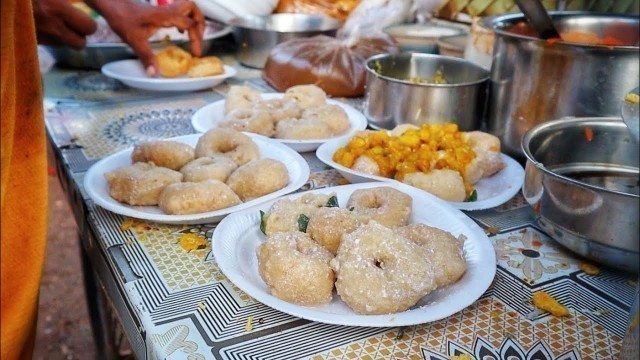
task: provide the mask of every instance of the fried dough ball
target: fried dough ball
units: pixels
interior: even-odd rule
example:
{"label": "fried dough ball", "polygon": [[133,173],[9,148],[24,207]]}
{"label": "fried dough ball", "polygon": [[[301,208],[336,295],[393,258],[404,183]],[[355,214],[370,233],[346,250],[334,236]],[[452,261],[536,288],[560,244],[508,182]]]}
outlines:
{"label": "fried dough ball", "polygon": [[464,178],[470,183],[473,184],[483,178],[488,178],[504,168],[505,164],[502,160],[500,153],[500,142],[499,138],[491,134],[479,131],[463,132],[463,138],[475,153],[476,157],[467,165]]}
{"label": "fried dough ball", "polygon": [[318,139],[324,139],[332,136],[330,127],[324,122],[320,120],[311,118],[309,119],[302,118],[298,119],[288,119],[277,122],[276,127],[276,132],[275,137],[281,139],[303,140]]}
{"label": "fried dough ball", "polygon": [[157,205],[162,190],[167,186],[173,183],[178,183],[182,181],[183,175],[179,172],[167,168],[156,166],[152,163],[138,162],[132,165],[116,169],[105,174],[109,189],[110,196],[116,200],[131,205]]}
{"label": "fried dough ball", "polygon": [[343,301],[356,312],[362,314],[386,314],[404,311],[416,304],[418,300],[435,289],[433,266],[424,256],[419,246],[384,226],[373,221],[343,236],[337,255],[330,263],[337,277],[335,285],[338,293]]}
{"label": "fried dough ball", "polygon": [[182,167],[180,171],[184,176],[184,182],[198,182],[213,179],[225,182],[229,176],[238,166],[233,160],[226,156],[218,154],[219,155],[212,155],[209,157],[202,157],[191,161]]}
{"label": "fried dough ball", "polygon": [[212,128],[203,134],[198,141],[195,150],[196,157],[212,156],[218,154],[223,154],[229,157],[239,165],[242,165],[252,160],[258,159],[260,155],[259,148],[250,137],[236,130],[229,128]]}
{"label": "fried dough ball", "polygon": [[224,120],[220,122],[219,126],[222,127],[232,128],[238,131],[245,131],[260,134],[269,137],[273,136],[275,132],[274,122],[272,116],[266,110],[260,110],[253,108],[255,109],[237,109],[230,112],[225,116]]}
{"label": "fried dough ball", "polygon": [[217,57],[213,56],[206,56],[208,57],[196,58],[192,58],[190,64],[189,68],[187,72],[187,76],[191,78],[204,77],[219,75],[224,73],[224,65],[221,59]]}
{"label": "fried dough ball", "polygon": [[360,155],[353,164],[352,169],[359,172],[372,175],[381,176],[380,168],[376,161],[370,157],[366,155]]}
{"label": "fried dough ball", "polygon": [[236,194],[224,183],[218,180],[213,179],[200,182],[187,182],[175,183],[165,187],[160,196],[158,206],[166,213],[171,215],[182,214],[191,214],[207,212],[229,207],[238,204],[242,202]]}
{"label": "fried dough ball", "polygon": [[296,102],[290,99],[284,98],[277,98],[273,99],[258,100],[254,103],[253,108],[257,110],[263,110],[267,111],[271,114],[272,120],[276,123],[282,120],[293,118],[300,118],[302,113],[301,109]]}
{"label": "fried dough ball", "polygon": [[298,231],[298,219],[301,214],[311,218],[319,208],[326,206],[329,200],[332,195],[316,193],[317,194],[305,194],[295,199],[285,198],[276,201],[265,214],[265,234],[270,235],[279,232],[283,232]]}
{"label": "fried dough ball", "polygon": [[155,56],[158,69],[162,76],[169,78],[176,77],[183,74],[188,71],[192,57],[190,53],[172,44],[157,52]]}
{"label": "fried dough ball", "polygon": [[195,158],[195,152],[192,146],[175,141],[167,141],[157,140],[155,141],[143,142],[135,146],[131,155],[131,159],[133,163],[138,162],[152,162],[156,165],[174,170],[179,170],[187,163]]}
{"label": "fried dough ball", "polygon": [[427,173],[418,172],[406,174],[402,182],[421,189],[434,195],[444,200],[458,202],[464,201],[466,197],[466,193],[463,179],[458,171],[447,169],[435,169]]}
{"label": "fried dough ball", "polygon": [[310,218],[306,229],[311,238],[323,246],[333,254],[336,254],[341,241],[342,236],[353,231],[362,224],[361,219],[351,211],[344,208],[334,207],[321,207],[316,210]]}
{"label": "fried dough ball", "polygon": [[467,266],[464,256],[463,246],[465,237],[461,236],[457,238],[447,231],[423,224],[411,224],[404,227],[394,229],[396,233],[412,241],[421,247],[425,252],[426,258],[432,263],[434,271],[434,279],[437,287],[443,287],[454,283],[465,273]]}
{"label": "fried dough ball", "polygon": [[285,98],[294,100],[303,110],[306,109],[323,105],[326,103],[326,94],[323,89],[315,85],[298,85],[291,87],[285,91]]}
{"label": "fried dough ball", "polygon": [[402,192],[389,187],[375,187],[377,188],[359,189],[351,194],[346,207],[363,218],[373,220],[387,227],[394,227],[407,225],[412,209],[412,197]]}
{"label": "fried dough ball", "polygon": [[333,257],[331,253],[315,242],[307,234],[300,232],[280,232],[269,236],[256,250],[258,261],[259,274],[268,286],[273,296],[285,301],[306,306],[316,306],[331,302],[335,277],[329,263]]}
{"label": "fried dough ball", "polygon": [[345,110],[338,105],[330,104],[326,104],[321,106],[305,109],[301,116],[302,118],[319,120],[325,123],[329,126],[332,135],[340,135],[346,132],[350,128],[350,124],[348,116]]}
{"label": "fried dough ball", "polygon": [[262,99],[260,92],[248,86],[244,85],[231,85],[225,99],[224,110],[225,114],[230,112],[236,109],[248,109],[253,107],[254,103]]}
{"label": "fried dough ball", "polygon": [[264,158],[251,161],[241,166],[232,173],[227,180],[227,183],[231,188],[244,202],[273,192],[283,188],[289,183],[289,174],[285,165],[281,162],[274,159]]}

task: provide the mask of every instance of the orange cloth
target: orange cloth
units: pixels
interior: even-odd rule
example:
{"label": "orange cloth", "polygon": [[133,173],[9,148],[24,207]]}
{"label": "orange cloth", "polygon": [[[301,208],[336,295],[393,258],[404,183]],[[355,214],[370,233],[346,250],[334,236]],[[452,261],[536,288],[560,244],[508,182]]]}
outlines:
{"label": "orange cloth", "polygon": [[47,215],[47,172],[46,140],[43,113],[42,93],[37,54],[37,45],[31,1],[1,0],[1,142],[1,262],[1,360],[30,359],[32,355],[36,326],[39,289],[43,267],[46,237]]}

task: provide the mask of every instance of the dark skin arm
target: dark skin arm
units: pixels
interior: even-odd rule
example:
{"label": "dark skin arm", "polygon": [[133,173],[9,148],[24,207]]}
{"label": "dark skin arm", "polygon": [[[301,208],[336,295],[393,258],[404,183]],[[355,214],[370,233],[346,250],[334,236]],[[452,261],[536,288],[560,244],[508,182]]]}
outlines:
{"label": "dark skin arm", "polygon": [[[179,1],[166,6],[157,7],[135,0],[85,0],[86,4],[95,9],[106,19],[113,31],[125,41],[136,53],[150,76],[157,76],[157,67],[154,54],[148,40],[159,28],[176,26],[180,31],[187,31],[189,35],[193,56],[201,56],[201,44],[204,31],[204,17],[196,5],[189,1]],[[66,0],[34,0],[34,14],[39,42],[45,44],[66,45],[79,49],[86,45],[86,36],[96,31],[96,24],[92,19],[81,11],[75,8]]]}

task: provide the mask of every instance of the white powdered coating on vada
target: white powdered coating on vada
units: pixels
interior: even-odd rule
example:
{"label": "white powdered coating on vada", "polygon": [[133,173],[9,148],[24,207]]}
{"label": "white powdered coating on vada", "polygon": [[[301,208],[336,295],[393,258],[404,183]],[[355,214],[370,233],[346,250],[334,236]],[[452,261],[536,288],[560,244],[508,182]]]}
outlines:
{"label": "white powdered coating on vada", "polygon": [[358,216],[351,211],[344,208],[334,207],[320,207],[311,215],[306,229],[311,238],[335,255],[337,252],[343,235],[351,232],[358,228],[362,223]]}
{"label": "white powdered coating on vada", "polygon": [[466,190],[464,185],[464,181],[460,173],[454,170],[446,169],[435,169],[426,173],[418,172],[406,174],[402,182],[418,188],[430,193],[444,200],[458,202],[464,201],[466,197]]}
{"label": "white powdered coating on vada", "polygon": [[316,306],[328,303],[332,300],[335,277],[329,263],[333,257],[331,253],[315,242],[307,234],[300,232],[280,232],[269,236],[256,250],[258,261],[259,274],[268,286],[273,296],[285,301],[306,306]]}
{"label": "white powdered coating on vada", "polygon": [[157,140],[139,143],[135,146],[131,155],[131,159],[133,163],[140,162],[152,162],[156,165],[174,170],[178,170],[187,163],[195,158],[195,152],[192,146],[180,142],[168,140]]}
{"label": "white powdered coating on vada", "polygon": [[288,88],[285,92],[284,98],[295,100],[300,108],[305,109],[316,107],[326,104],[326,94],[322,88],[312,84],[307,85],[298,85]]}
{"label": "white powdered coating on vada", "polygon": [[224,109],[225,114],[230,112],[236,109],[247,109],[252,108],[253,104],[258,101],[262,99],[260,92],[248,86],[244,85],[231,85],[225,98]]}
{"label": "white powdered coating on vada", "polygon": [[191,214],[207,212],[229,207],[241,203],[239,197],[224,183],[218,180],[209,180],[200,182],[189,182],[175,183],[165,187],[160,196],[158,206],[166,213],[171,215],[182,214]]}
{"label": "white powdered coating on vada", "polygon": [[330,263],[337,277],[335,285],[338,293],[343,301],[356,312],[362,314],[386,314],[404,311],[416,304],[418,300],[435,289],[433,269],[430,263],[425,258],[419,246],[390,229],[375,222],[371,222],[360,227],[349,234],[344,235],[336,256]]}
{"label": "white powdered coating on vada", "polygon": [[302,213],[310,219],[319,208],[326,206],[329,200],[332,195],[317,193],[315,194],[305,194],[295,199],[284,198],[274,202],[270,209],[265,214],[265,234],[270,235],[279,232],[283,232],[298,231],[298,218]]}
{"label": "white powdered coating on vada", "polygon": [[229,128],[212,128],[203,134],[198,140],[195,150],[196,158],[221,154],[229,157],[240,166],[260,157],[260,152],[258,147],[250,137],[236,130]]}
{"label": "white powdered coating on vada", "polygon": [[283,98],[277,98],[273,99],[266,99],[255,102],[252,109],[267,111],[271,116],[274,123],[276,123],[282,120],[294,118],[301,118],[302,110],[294,100]]}
{"label": "white powdered coating on vada", "polygon": [[437,287],[443,287],[455,283],[465,273],[467,266],[464,256],[463,246],[465,237],[461,236],[457,238],[450,233],[441,229],[422,224],[411,224],[404,227],[394,229],[396,233],[407,238],[420,246],[425,252],[425,257],[432,263],[434,271],[434,279]]}
{"label": "white powdered coating on vada", "polygon": [[219,124],[220,127],[232,128],[238,131],[245,131],[260,134],[269,137],[273,136],[275,132],[275,126],[271,115],[266,110],[250,109],[237,109],[228,113],[225,117]]}
{"label": "white powdered coating on vada", "polygon": [[241,166],[232,173],[227,180],[227,183],[236,194],[244,201],[248,201],[273,192],[283,188],[289,183],[289,175],[286,166],[281,162],[274,159],[265,158],[251,161]]}
{"label": "white powdered coating on vada", "polygon": [[228,157],[224,155],[213,155],[209,157],[202,157],[192,160],[181,168],[180,171],[184,176],[184,182],[198,182],[213,179],[225,182],[233,171],[237,169],[238,165]]}
{"label": "white powdered coating on vada", "polygon": [[348,116],[345,110],[338,105],[332,104],[326,104],[321,106],[305,109],[301,116],[303,118],[320,120],[328,125],[333,137],[344,133],[350,128],[350,124]]}
{"label": "white powdered coating on vada", "polygon": [[130,205],[143,206],[157,205],[162,190],[168,185],[181,182],[183,177],[181,173],[167,168],[156,166],[151,163],[138,162],[132,165],[116,169],[104,175],[109,187],[109,193],[112,198],[116,200]]}
{"label": "white powdered coating on vada", "polygon": [[412,197],[402,192],[389,187],[375,187],[377,188],[358,189],[351,194],[346,207],[363,218],[367,218],[385,226],[390,227],[404,226],[408,224],[412,209]]}
{"label": "white powdered coating on vada", "polygon": [[275,137],[281,139],[304,140],[323,139],[331,137],[332,133],[330,127],[324,122],[318,119],[310,118],[301,118],[299,119],[288,119],[279,121],[276,125],[276,130]]}

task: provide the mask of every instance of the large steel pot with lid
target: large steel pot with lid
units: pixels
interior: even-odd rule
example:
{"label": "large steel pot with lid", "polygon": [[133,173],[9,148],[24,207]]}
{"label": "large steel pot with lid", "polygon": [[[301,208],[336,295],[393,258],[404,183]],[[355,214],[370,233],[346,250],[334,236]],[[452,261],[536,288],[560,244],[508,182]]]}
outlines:
{"label": "large steel pot with lid", "polygon": [[484,19],[483,26],[495,30],[495,41],[490,78],[487,123],[488,131],[502,139],[503,151],[521,159],[525,159],[520,146],[523,135],[532,127],[542,122],[565,117],[620,116],[620,101],[628,90],[637,86],[640,73],[639,34],[640,17],[631,15],[611,15],[577,12],[552,12],[551,16],[556,27],[561,34],[585,33],[606,40],[616,39],[625,45],[596,45],[584,43],[550,42],[537,38],[533,29],[528,26],[523,14],[510,14]]}

